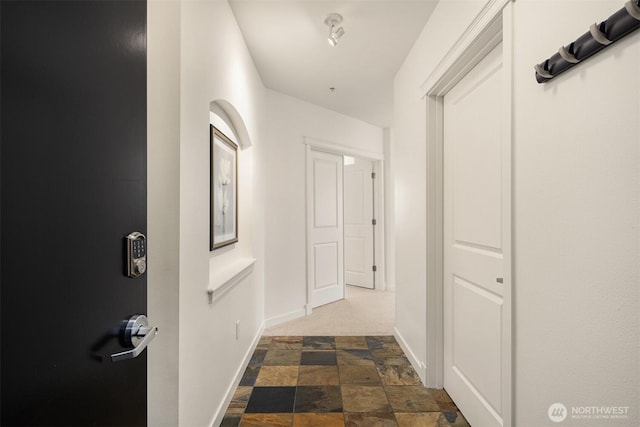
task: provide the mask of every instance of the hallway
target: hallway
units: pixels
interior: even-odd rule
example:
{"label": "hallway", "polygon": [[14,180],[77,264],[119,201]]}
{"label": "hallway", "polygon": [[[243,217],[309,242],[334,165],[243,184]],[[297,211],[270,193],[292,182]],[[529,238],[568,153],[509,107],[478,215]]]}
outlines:
{"label": "hallway", "polygon": [[393,336],[262,336],[221,423],[222,427],[273,426],[360,426],[364,427],[389,426],[417,426],[424,427],[469,425],[444,390],[425,388]]}
{"label": "hallway", "polygon": [[[639,427],[640,423],[640,25],[640,0],[337,0],[0,1],[0,284],[0,426],[73,425],[77,426],[194,427],[292,425],[538,427]],[[388,292],[349,288],[343,301],[343,283],[371,283]],[[368,159],[374,165],[355,171],[348,158]],[[353,203],[363,215],[345,215],[345,205]],[[344,254],[357,251],[359,263],[346,262]],[[347,278],[346,272],[368,276],[366,282]]]}
{"label": "hallway", "polygon": [[352,335],[372,336],[381,335],[393,335],[393,330],[395,318],[395,292],[373,290],[347,285],[345,289],[345,299],[316,308],[311,315],[307,316],[265,329],[264,335],[271,336],[285,335],[302,336],[335,335],[347,336]]}

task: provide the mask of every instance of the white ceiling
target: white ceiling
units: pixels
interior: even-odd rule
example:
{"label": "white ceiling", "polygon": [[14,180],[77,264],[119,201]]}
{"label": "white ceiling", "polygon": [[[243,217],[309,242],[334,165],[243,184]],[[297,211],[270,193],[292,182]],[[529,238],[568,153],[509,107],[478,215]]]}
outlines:
{"label": "white ceiling", "polygon": [[[232,8],[256,66],[266,87],[381,127],[392,127],[393,93],[393,78],[424,26],[438,0],[229,0]],[[331,12],[342,14],[345,34],[334,48],[327,41],[329,29],[322,21]],[[335,87],[335,92],[330,92],[329,87]]]}

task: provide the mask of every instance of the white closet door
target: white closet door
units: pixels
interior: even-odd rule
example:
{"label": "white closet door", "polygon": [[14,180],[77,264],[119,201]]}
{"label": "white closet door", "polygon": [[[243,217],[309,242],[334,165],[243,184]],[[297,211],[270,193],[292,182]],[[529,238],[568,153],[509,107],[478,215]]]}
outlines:
{"label": "white closet door", "polygon": [[373,163],[368,160],[356,158],[355,163],[344,167],[344,208],[345,252],[345,280],[347,285],[352,285],[374,289],[374,227],[372,222],[374,218],[373,201]]}
{"label": "white closet door", "polygon": [[344,298],[344,250],[343,221],[343,156],[311,150],[308,157],[307,186],[308,220],[308,247],[307,251],[308,283],[311,307],[314,308]]}
{"label": "white closet door", "polygon": [[503,178],[509,170],[509,157],[505,151],[509,138],[502,135],[503,99],[502,43],[493,50],[446,95],[444,101],[444,332],[444,386],[472,426],[502,426],[505,401],[509,402],[503,382],[508,374],[504,356],[510,351],[510,339],[504,334],[506,318],[504,307],[505,288],[503,282],[505,239],[510,239],[509,221],[505,221],[505,205],[510,189]]}

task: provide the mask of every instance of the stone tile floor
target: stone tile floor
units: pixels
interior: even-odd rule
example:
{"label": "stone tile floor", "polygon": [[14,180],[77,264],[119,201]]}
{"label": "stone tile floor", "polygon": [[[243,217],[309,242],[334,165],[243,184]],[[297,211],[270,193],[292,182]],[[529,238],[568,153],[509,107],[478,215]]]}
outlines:
{"label": "stone tile floor", "polygon": [[470,426],[444,390],[425,388],[393,336],[301,336],[265,337],[260,341],[221,423],[221,427],[275,426],[364,427],[401,427]]}

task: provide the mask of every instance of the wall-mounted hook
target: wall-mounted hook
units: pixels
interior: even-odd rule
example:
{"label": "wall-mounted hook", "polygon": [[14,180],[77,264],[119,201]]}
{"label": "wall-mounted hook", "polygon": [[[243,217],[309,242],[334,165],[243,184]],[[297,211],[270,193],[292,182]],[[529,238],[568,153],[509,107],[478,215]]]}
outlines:
{"label": "wall-mounted hook", "polygon": [[549,79],[553,78],[554,76],[551,74],[541,66],[538,64],[537,63],[534,67],[535,70],[537,74],[544,78]]}
{"label": "wall-mounted hook", "polygon": [[640,6],[632,1],[628,1],[625,5],[625,8],[628,14],[637,20],[640,21]]}
{"label": "wall-mounted hook", "polygon": [[640,28],[640,0],[629,0],[622,8],[610,16],[607,20],[591,25],[588,31],[566,47],[564,44],[557,52],[543,62],[534,66],[536,73],[535,77],[538,83],[544,83],[555,77],[602,50],[608,46]]}
{"label": "wall-mounted hook", "polygon": [[606,34],[602,31],[600,26],[596,23],[595,23],[590,26],[589,30],[591,35],[595,41],[604,46],[607,46],[613,42],[607,38]]}
{"label": "wall-mounted hook", "polygon": [[565,46],[561,46],[558,51],[558,52],[563,59],[568,62],[574,64],[576,64],[580,62],[569,50],[567,50]]}

